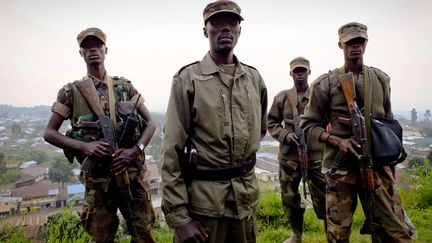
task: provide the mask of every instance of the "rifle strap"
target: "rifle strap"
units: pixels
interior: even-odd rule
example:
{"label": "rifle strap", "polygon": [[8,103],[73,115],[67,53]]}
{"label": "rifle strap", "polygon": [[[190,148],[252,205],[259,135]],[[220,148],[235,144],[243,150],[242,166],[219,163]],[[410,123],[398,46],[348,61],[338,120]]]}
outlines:
{"label": "rifle strap", "polygon": [[371,137],[371,112],[372,94],[371,81],[369,69],[368,67],[364,65],[363,67],[364,83],[364,112],[365,121],[368,147],[370,151],[371,149],[372,140]]}
{"label": "rifle strap", "polygon": [[116,122],[115,107],[115,99],[113,86],[113,82],[112,78],[108,75],[106,73],[106,79],[107,83],[109,104],[110,118],[113,124],[114,128],[118,127],[117,126]]}

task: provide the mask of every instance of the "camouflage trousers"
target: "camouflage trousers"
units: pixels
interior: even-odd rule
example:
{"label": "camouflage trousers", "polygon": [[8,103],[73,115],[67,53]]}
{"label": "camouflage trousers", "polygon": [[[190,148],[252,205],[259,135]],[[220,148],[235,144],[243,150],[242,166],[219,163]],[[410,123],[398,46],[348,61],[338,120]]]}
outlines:
{"label": "camouflage trousers", "polygon": [[[327,215],[327,236],[328,242],[349,242],[353,217],[357,204],[357,197],[359,198],[366,216],[368,209],[365,194],[366,193],[362,186],[359,170],[355,168],[351,168],[348,170],[337,170],[333,169],[325,173],[327,185],[326,203]],[[377,242],[412,242],[408,229],[403,220],[403,211],[398,194],[395,187],[393,174],[389,166],[383,166],[374,170],[374,179],[375,187],[374,198],[375,204],[373,207],[373,221],[375,225],[375,234]]]}
{"label": "camouflage trousers", "polygon": [[[117,215],[118,208],[123,215],[127,206],[121,199],[121,192],[110,179],[102,178],[92,178],[81,173],[80,180],[84,183],[86,188],[85,195],[85,202],[81,216],[81,221],[84,228],[93,238],[97,242],[113,242],[119,223]],[[143,175],[136,173],[130,175],[130,190],[132,195],[132,199],[129,206],[133,220],[134,221],[126,220],[126,224],[131,235],[131,242],[154,242],[150,233],[152,225],[155,219],[155,216],[151,202],[150,194],[148,192],[150,187],[148,182],[144,180]]]}
{"label": "camouflage trousers", "polygon": [[[194,219],[199,221],[203,225],[208,236],[206,243],[218,243],[222,242],[227,243],[255,243],[257,234],[256,229],[256,214],[254,213],[248,217],[241,219],[237,219],[229,217],[222,217],[218,218],[201,215],[190,213],[190,216]],[[179,242],[175,237],[173,242],[177,243]]]}
{"label": "camouflage trousers", "polygon": [[[302,218],[305,211],[305,207],[301,200],[301,196],[299,192],[299,185],[302,178],[299,163],[295,161],[280,161],[280,167],[279,174],[281,190],[282,203],[285,212],[291,222],[299,221],[303,222]],[[314,210],[319,219],[325,219],[325,191],[326,185],[324,176],[321,172],[321,161],[309,161],[308,168],[308,178],[307,182],[311,196]]]}

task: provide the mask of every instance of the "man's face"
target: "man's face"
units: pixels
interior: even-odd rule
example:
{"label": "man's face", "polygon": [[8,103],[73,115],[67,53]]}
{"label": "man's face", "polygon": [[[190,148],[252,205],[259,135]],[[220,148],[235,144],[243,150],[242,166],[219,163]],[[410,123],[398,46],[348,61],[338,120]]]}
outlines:
{"label": "man's face", "polygon": [[240,21],[235,14],[227,13],[219,13],[207,20],[205,27],[203,28],[205,37],[209,38],[210,45],[210,49],[216,52],[221,53],[228,53],[232,51],[236,45],[241,32]]}
{"label": "man's face", "polygon": [[104,62],[105,56],[106,52],[107,54],[107,49],[102,41],[96,37],[92,36],[90,36],[85,38],[81,44],[80,51],[81,56],[84,58],[85,62],[89,65],[98,65]]}
{"label": "man's face", "polygon": [[362,58],[365,52],[367,41],[366,39],[359,37],[349,40],[350,41],[344,43],[340,42],[339,41],[339,46],[344,52],[345,57],[350,60]]}
{"label": "man's face", "polygon": [[301,85],[305,83],[307,83],[308,79],[309,73],[308,69],[301,67],[296,67],[291,73],[291,74],[296,85]]}

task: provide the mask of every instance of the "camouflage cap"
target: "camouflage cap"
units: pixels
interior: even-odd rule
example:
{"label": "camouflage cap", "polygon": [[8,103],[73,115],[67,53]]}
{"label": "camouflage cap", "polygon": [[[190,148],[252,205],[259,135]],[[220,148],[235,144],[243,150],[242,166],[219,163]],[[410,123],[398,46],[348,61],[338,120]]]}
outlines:
{"label": "camouflage cap", "polygon": [[82,31],[78,34],[77,39],[79,46],[80,46],[84,39],[90,36],[94,36],[101,40],[105,45],[106,43],[106,36],[104,32],[100,29],[98,28],[92,27]]}
{"label": "camouflage cap", "polygon": [[204,23],[205,22],[212,16],[219,13],[232,13],[236,15],[237,15],[240,20],[244,20],[242,16],[240,15],[241,11],[240,7],[234,2],[233,1],[225,0],[219,0],[208,4],[205,8],[203,12]]}
{"label": "camouflage cap", "polygon": [[344,43],[347,42],[352,39],[360,37],[365,39],[367,40],[368,39],[367,32],[367,26],[363,24],[355,22],[350,22],[340,27],[338,31],[339,36],[339,40]]}
{"label": "camouflage cap", "polygon": [[290,71],[292,72],[295,68],[300,67],[304,68],[308,70],[310,70],[309,62],[306,58],[302,57],[295,57],[290,63]]}

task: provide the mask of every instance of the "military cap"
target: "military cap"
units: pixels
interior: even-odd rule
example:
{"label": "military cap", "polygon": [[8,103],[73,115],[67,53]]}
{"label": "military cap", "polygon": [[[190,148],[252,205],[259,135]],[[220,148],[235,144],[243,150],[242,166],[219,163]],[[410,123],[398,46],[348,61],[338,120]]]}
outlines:
{"label": "military cap", "polygon": [[367,32],[367,26],[363,24],[355,22],[350,22],[340,27],[338,31],[339,36],[339,40],[344,43],[347,42],[352,39],[360,37],[365,39],[367,40],[368,39]]}
{"label": "military cap", "polygon": [[106,43],[106,36],[104,32],[100,29],[99,28],[91,27],[92,28],[88,28],[82,31],[78,34],[77,39],[79,46],[80,46],[84,39],[90,36],[94,36],[101,40],[105,45]]}
{"label": "military cap", "polygon": [[208,19],[216,14],[221,13],[232,13],[236,15],[240,20],[244,20],[242,16],[240,15],[241,11],[240,7],[234,2],[233,1],[225,0],[219,0],[208,4],[205,8],[203,12],[203,16],[204,20],[205,23]]}
{"label": "military cap", "polygon": [[290,71],[292,72],[295,68],[300,67],[304,68],[310,71],[309,62],[306,58],[302,57],[295,57],[290,63]]}

